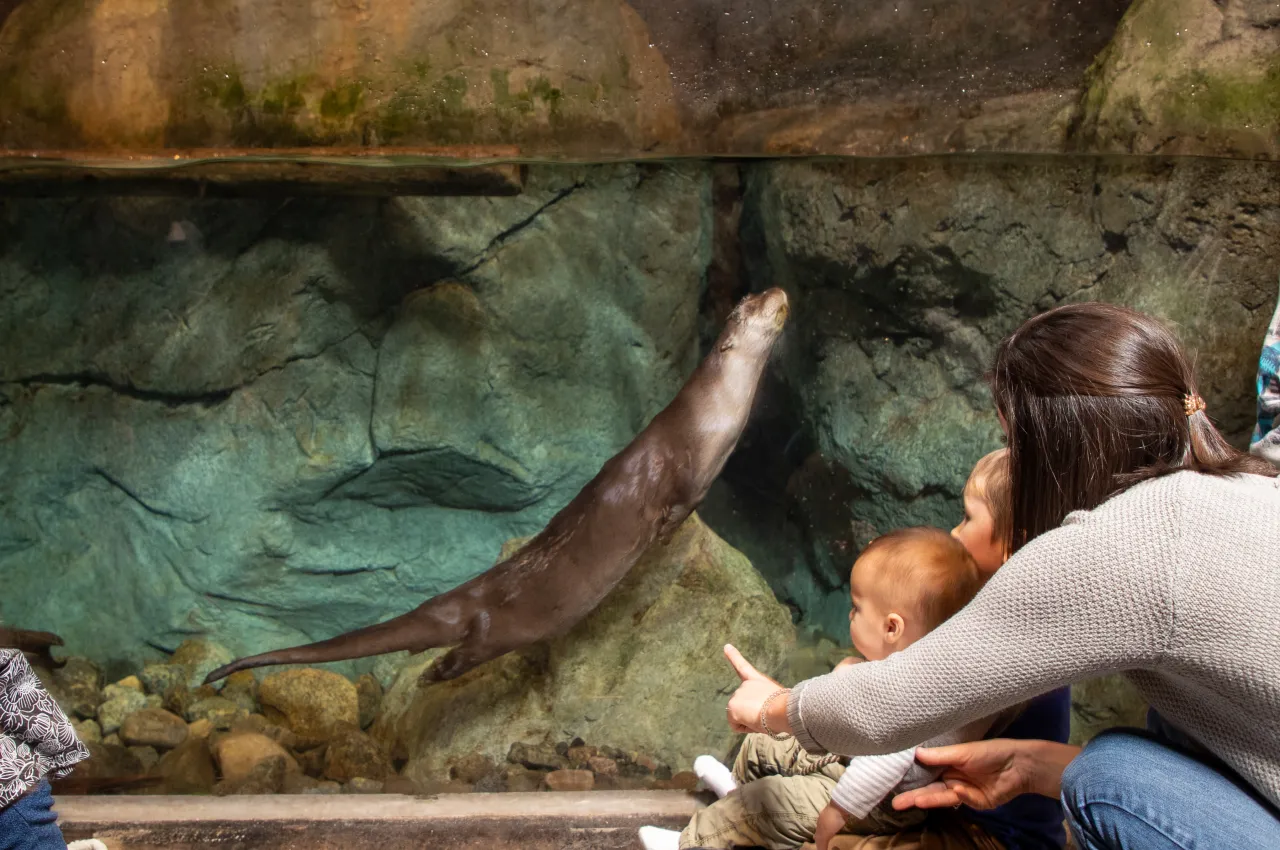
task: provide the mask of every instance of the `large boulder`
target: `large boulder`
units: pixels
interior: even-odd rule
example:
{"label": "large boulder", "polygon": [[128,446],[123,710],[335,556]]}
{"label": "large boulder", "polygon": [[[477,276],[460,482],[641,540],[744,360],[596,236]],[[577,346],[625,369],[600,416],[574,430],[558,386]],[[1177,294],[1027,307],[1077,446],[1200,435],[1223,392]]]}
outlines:
{"label": "large boulder", "polygon": [[[1217,161],[1102,161],[1080,158],[1022,163],[917,159],[909,162],[775,163],[750,171],[742,215],[747,272],[755,289],[781,284],[791,296],[792,317],[781,355],[782,403],[761,412],[756,425],[775,417],[774,431],[753,438],[764,450],[732,460],[725,476],[772,495],[781,506],[773,519],[754,508],[743,523],[721,509],[714,518],[725,534],[810,615],[819,611],[830,635],[844,634],[848,567],[869,538],[904,524],[928,524],[950,529],[959,519],[959,493],[975,460],[999,444],[999,430],[984,377],[999,341],[1032,314],[1064,302],[1099,300],[1131,305],[1170,321],[1194,357],[1210,415],[1238,445],[1244,446],[1254,417],[1253,377],[1264,328],[1276,298],[1275,270],[1280,264],[1280,173],[1275,165]],[[777,540],[796,540],[792,550],[777,552]],[[794,560],[804,546],[808,567]]]}
{"label": "large boulder", "polygon": [[355,725],[359,720],[357,687],[348,679],[331,671],[309,668],[285,670],[267,677],[260,686],[259,698],[268,719],[280,718],[304,745],[314,746],[326,741],[340,724]]}
{"label": "large boulder", "polygon": [[733,643],[765,673],[778,673],[795,638],[790,616],[746,558],[723,541],[695,515],[683,524],[668,545],[653,547],[596,610],[564,637],[504,656],[451,681],[420,688],[418,678],[437,653],[409,659],[383,701],[383,713],[371,731],[396,756],[409,759],[403,772],[418,783],[448,780],[450,767],[478,754],[502,763],[515,742],[549,746],[574,736],[648,754],[674,767],[687,767],[700,752],[727,756],[736,739],[723,719],[726,695],[738,679],[722,655],[724,643]]}
{"label": "large boulder", "polygon": [[1074,142],[1083,149],[1108,152],[1280,157],[1280,7],[1267,0],[1135,0],[1118,26],[1111,44],[1100,54],[1086,76],[1086,89]]}
{"label": "large boulder", "polygon": [[[0,549],[6,581],[0,616],[21,616],[63,634],[70,651],[88,655],[123,676],[196,635],[208,635],[237,655],[315,640],[399,614],[488,568],[504,540],[538,531],[673,395],[698,359],[699,304],[710,247],[709,179],[699,166],[531,168],[524,194],[511,198],[405,198],[393,200],[196,201],[155,199],[0,200],[0,479]],[[190,684],[222,653],[211,651],[192,661]],[[192,238],[165,242],[173,222],[186,222]],[[176,684],[171,672],[147,678],[156,688]]]}
{"label": "large boulder", "polygon": [[8,107],[0,132],[0,145],[37,148],[97,146],[181,147],[479,143],[516,142],[527,150],[609,146],[616,151],[645,149],[675,136],[680,127],[667,67],[636,11],[620,0],[510,4],[494,0],[397,0],[372,4],[323,3],[306,7],[279,0],[166,8],[153,2],[68,5],[57,0],[26,0],[0,29],[0,98]]}

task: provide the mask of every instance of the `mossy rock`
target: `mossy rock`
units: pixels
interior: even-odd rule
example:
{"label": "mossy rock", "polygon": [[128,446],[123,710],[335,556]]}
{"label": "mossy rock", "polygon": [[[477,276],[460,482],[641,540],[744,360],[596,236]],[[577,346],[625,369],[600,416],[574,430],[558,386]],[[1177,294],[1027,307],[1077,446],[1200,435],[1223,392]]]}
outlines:
{"label": "mossy rock", "polygon": [[396,0],[367,8],[340,6],[314,13],[274,0],[241,14],[228,14],[216,4],[186,4],[179,13],[144,3],[85,4],[50,0],[28,0],[11,14],[0,32],[0,98],[8,113],[0,131],[0,143],[12,147],[136,147],[432,145],[513,143],[527,149],[559,150],[586,144],[620,151],[642,149],[676,138],[679,124],[669,72],[637,13],[619,0],[585,0],[571,8],[540,2],[516,7],[490,0],[458,5],[436,0]]}
{"label": "mossy rock", "polygon": [[1112,41],[1088,71],[1079,122],[1073,134],[1073,146],[1086,150],[1104,152],[1219,155],[1275,158],[1280,155],[1280,40],[1271,26],[1250,25],[1248,3],[1207,0],[1136,0],[1121,22]]}

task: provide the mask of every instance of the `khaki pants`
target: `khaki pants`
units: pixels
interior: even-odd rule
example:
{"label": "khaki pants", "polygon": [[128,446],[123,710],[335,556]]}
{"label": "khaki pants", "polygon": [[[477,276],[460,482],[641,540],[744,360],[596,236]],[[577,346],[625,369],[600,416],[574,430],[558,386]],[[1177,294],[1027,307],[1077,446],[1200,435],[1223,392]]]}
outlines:
{"label": "khaki pants", "polygon": [[[813,841],[819,812],[830,802],[831,793],[845,768],[837,763],[819,767],[819,760],[802,749],[793,737],[780,742],[760,733],[747,735],[732,771],[740,786],[733,793],[696,813],[680,837],[680,848],[764,847],[768,850],[792,850]],[[856,850],[1003,850],[979,828],[953,815],[935,816],[920,810],[894,811],[885,803],[863,819],[851,820],[833,848]]]}

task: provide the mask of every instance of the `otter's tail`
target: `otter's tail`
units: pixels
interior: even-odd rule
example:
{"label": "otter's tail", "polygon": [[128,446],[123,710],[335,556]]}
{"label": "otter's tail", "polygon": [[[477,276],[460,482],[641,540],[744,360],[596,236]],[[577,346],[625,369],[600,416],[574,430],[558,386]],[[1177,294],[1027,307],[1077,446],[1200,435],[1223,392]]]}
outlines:
{"label": "otter's tail", "polygon": [[310,664],[366,657],[404,650],[419,652],[429,648],[449,645],[460,638],[456,628],[434,617],[430,611],[421,607],[388,621],[354,630],[329,639],[310,644],[273,651],[238,659],[209,673],[203,683],[208,684],[241,670],[271,665],[306,663]]}

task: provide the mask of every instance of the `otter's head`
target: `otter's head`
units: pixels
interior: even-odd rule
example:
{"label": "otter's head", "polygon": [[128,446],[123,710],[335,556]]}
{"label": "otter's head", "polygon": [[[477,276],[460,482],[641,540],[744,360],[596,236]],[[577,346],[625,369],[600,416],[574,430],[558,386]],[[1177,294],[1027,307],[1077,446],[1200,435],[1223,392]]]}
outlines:
{"label": "otter's head", "polygon": [[784,327],[789,311],[789,302],[786,294],[781,288],[772,288],[763,292],[747,296],[734,309],[729,316],[718,343],[719,350],[741,349],[753,353],[763,352],[771,348]]}

